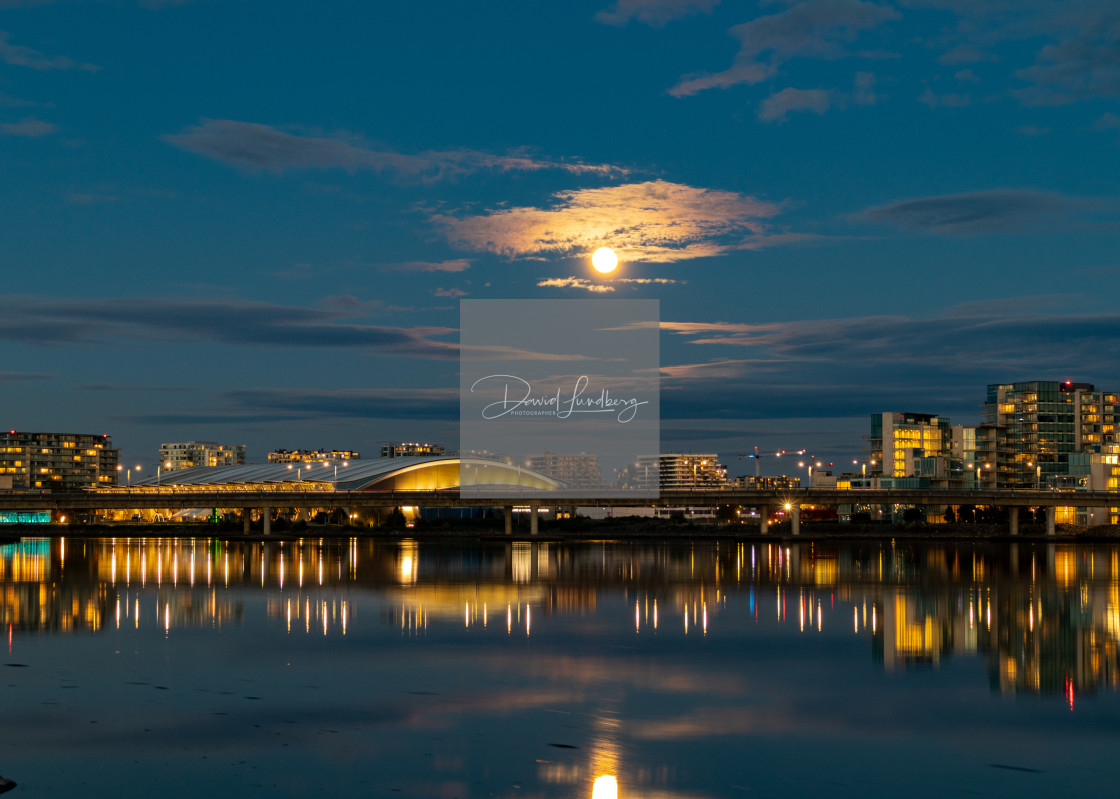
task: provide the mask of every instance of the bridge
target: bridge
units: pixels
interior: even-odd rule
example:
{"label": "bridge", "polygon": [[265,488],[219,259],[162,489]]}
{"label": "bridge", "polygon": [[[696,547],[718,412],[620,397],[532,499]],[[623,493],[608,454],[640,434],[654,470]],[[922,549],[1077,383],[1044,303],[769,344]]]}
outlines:
{"label": "bridge", "polygon": [[1019,509],[1040,507],[1046,509],[1047,533],[1054,534],[1056,507],[1120,507],[1120,493],[1101,491],[913,489],[883,488],[835,489],[831,488],[664,490],[654,498],[609,491],[580,495],[562,491],[550,496],[548,491],[507,487],[495,496],[477,496],[454,489],[432,490],[331,490],[327,488],[296,490],[244,489],[195,485],[104,489],[78,492],[17,492],[0,494],[0,511],[33,511],[72,512],[139,509],[230,508],[242,509],[247,531],[250,510],[261,510],[267,534],[273,508],[346,508],[350,510],[401,507],[489,507],[505,509],[505,531],[510,532],[513,507],[529,508],[532,534],[536,533],[539,508],[553,506],[630,508],[636,507],[679,508],[729,505],[759,508],[760,532],[767,533],[769,509],[789,507],[793,535],[800,533],[800,508],[804,505],[835,507],[842,505],[917,506],[937,507],[966,505],[1007,508],[1012,535],[1019,532]]}

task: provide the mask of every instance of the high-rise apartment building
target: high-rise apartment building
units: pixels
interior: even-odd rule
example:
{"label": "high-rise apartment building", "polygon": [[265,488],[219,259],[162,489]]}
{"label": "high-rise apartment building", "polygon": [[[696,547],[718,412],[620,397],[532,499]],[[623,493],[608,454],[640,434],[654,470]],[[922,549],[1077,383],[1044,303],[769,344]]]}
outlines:
{"label": "high-rise apartment building", "polygon": [[0,433],[0,475],[11,476],[13,489],[72,491],[116,485],[119,450],[112,448],[110,436],[104,435],[58,433],[32,433],[12,430]]}
{"label": "high-rise apartment building", "polygon": [[989,385],[983,412],[984,420],[978,429],[977,440],[978,465],[992,472],[992,482],[984,481],[985,487],[1018,488],[1046,487],[1061,478],[1079,473],[1088,468],[1089,461],[1080,455],[1101,454],[1107,446],[1117,442],[1117,394],[1097,391],[1092,384],[1067,381],[1032,381],[1019,383]]}
{"label": "high-rise apartment building", "polygon": [[225,445],[214,442],[193,442],[165,443],[160,446],[160,460],[162,468],[173,470],[186,469],[201,466],[212,467],[245,464],[245,445]]}

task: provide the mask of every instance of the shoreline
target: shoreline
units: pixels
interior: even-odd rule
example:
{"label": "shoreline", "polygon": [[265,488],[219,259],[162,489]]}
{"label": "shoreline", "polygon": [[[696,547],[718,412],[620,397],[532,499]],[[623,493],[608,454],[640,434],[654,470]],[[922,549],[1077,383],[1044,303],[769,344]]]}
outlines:
{"label": "shoreline", "polygon": [[1013,536],[1005,524],[963,524],[907,525],[822,522],[802,523],[799,536],[792,535],[788,524],[774,524],[765,535],[754,525],[666,523],[619,520],[584,524],[543,523],[535,537],[524,527],[517,527],[507,536],[498,525],[427,525],[403,529],[364,528],[329,525],[309,525],[300,529],[273,530],[270,534],[204,524],[145,524],[127,523],[92,525],[36,524],[5,525],[0,531],[0,545],[12,544],[28,538],[199,538],[256,542],[282,542],[313,538],[334,539],[365,539],[373,541],[430,540],[526,541],[548,543],[602,541],[715,540],[760,541],[866,540],[1036,542],[1119,542],[1120,526],[1073,527],[1060,525],[1055,535],[1046,535],[1045,525],[1028,525]]}

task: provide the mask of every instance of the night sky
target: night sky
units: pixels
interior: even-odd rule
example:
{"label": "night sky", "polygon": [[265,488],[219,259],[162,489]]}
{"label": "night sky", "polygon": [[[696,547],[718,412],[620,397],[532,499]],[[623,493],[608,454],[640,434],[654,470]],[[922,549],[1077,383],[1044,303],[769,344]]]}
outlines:
{"label": "night sky", "polygon": [[[839,465],[858,457],[874,411],[932,412],[975,424],[988,382],[1073,379],[1120,391],[1120,191],[1120,8],[1114,0],[760,0],[599,0],[595,2],[294,3],[287,0],[0,0],[0,397],[9,429],[110,433],[125,462],[154,465],[160,442],[197,439],[246,444],[251,462],[275,448],[345,448],[373,457],[382,441],[425,440],[458,447],[458,299],[657,298],[661,306],[662,450],[718,452],[734,473],[752,470],[740,452],[806,448]],[[622,265],[610,278],[593,273],[588,255],[603,244],[617,249]]]}

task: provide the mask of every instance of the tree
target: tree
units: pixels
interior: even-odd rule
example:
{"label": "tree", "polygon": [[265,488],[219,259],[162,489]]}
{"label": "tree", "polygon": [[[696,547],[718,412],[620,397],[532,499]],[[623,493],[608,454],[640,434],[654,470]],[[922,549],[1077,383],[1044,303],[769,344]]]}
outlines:
{"label": "tree", "polygon": [[397,506],[389,513],[384,522],[384,526],[389,529],[396,530],[405,529],[407,525],[406,519],[400,507]]}
{"label": "tree", "polygon": [[944,521],[949,524],[954,524],[957,520],[956,514],[952,505],[946,507],[943,517]]}
{"label": "tree", "polygon": [[907,524],[918,524],[922,522],[924,515],[921,509],[917,507],[907,507],[903,513],[903,522]]}

